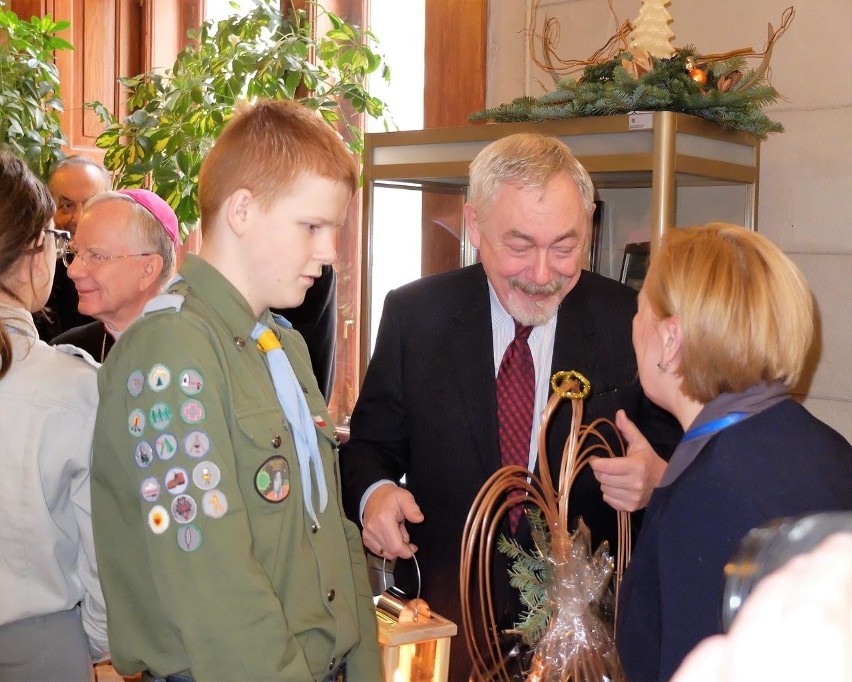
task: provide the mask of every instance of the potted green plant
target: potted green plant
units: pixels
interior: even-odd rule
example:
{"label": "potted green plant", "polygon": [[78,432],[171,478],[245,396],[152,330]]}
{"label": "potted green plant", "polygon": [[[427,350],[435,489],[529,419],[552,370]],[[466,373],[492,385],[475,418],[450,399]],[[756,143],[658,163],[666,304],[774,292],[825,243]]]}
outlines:
{"label": "potted green plant", "polygon": [[155,71],[119,81],[128,89],[131,114],[119,122],[99,102],[89,104],[107,125],[95,144],[106,151],[103,163],[115,174],[117,187],[137,187],[145,185],[162,196],[175,209],[185,236],[198,222],[197,180],[202,159],[231,115],[236,102],[241,99],[270,98],[296,99],[320,113],[330,125],[342,125],[348,143],[355,153],[362,151],[363,139],[360,131],[341,110],[344,102],[356,112],[379,118],[386,114],[384,102],[370,95],[365,86],[367,76],[378,71],[387,80],[390,72],[375,48],[375,36],[314,4],[317,17],[322,17],[331,28],[318,35],[305,10],[281,11],[277,1],[257,0],[257,6],[245,15],[233,15],[216,23],[206,21],[197,32],[190,32],[193,42],[178,55],[173,66],[161,74]]}
{"label": "potted green plant", "polygon": [[12,11],[3,9],[0,2],[0,144],[4,144],[26,161],[33,171],[43,178],[53,163],[64,156],[62,148],[67,142],[61,129],[58,114],[63,110],[59,90],[59,75],[54,60],[54,53],[59,50],[73,49],[69,43],[55,35],[69,27],[69,22],[54,22],[50,16],[34,17],[29,21],[21,19]]}

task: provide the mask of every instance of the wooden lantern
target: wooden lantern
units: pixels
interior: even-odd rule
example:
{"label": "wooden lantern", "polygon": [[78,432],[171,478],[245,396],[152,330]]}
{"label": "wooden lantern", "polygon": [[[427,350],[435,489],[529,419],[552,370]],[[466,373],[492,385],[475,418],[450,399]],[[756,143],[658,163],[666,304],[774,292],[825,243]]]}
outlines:
{"label": "wooden lantern", "polygon": [[379,639],[385,682],[446,682],[448,678],[450,638],[457,634],[457,625],[431,611],[425,601],[419,598],[408,600],[392,588],[379,596],[376,608]]}

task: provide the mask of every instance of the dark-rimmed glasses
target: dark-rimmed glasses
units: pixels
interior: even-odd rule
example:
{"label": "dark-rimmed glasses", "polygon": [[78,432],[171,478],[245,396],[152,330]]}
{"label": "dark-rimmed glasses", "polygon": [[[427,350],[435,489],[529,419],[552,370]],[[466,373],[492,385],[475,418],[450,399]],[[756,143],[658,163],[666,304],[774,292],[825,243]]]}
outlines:
{"label": "dark-rimmed glasses", "polygon": [[64,259],[71,237],[70,231],[60,230],[52,228],[45,228],[43,231],[47,234],[51,234],[54,236],[55,242],[56,259]]}
{"label": "dark-rimmed glasses", "polygon": [[80,252],[73,247],[68,246],[62,255],[62,259],[65,266],[68,267],[78,258],[87,269],[100,266],[106,263],[122,259],[153,255],[150,252],[134,254],[116,255],[106,255],[87,250]]}

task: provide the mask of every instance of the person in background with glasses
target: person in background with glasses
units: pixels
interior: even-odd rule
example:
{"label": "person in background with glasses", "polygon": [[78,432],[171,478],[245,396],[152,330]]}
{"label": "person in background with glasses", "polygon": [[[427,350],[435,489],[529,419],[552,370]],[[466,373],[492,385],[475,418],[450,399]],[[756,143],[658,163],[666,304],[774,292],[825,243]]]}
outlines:
{"label": "person in background with glasses", "polygon": [[49,193],[19,158],[0,150],[0,442],[3,446],[3,474],[0,478],[0,626],[0,680],[94,680],[92,661],[104,658],[107,652],[106,613],[96,567],[91,524],[89,487],[92,441],[98,399],[95,364],[51,347],[39,339],[32,315],[44,307],[51,290],[57,260],[69,235],[52,227],[54,204]]}
{"label": "person in background with glasses", "polygon": [[[56,205],[54,222],[57,229],[68,231],[73,238],[85,203],[96,194],[111,189],[112,184],[109,172],[99,163],[85,156],[75,155],[64,158],[52,166],[46,183]],[[76,290],[65,269],[60,267],[56,271],[50,297],[43,313],[35,318],[40,338],[48,341],[69,329],[93,322],[93,318],[78,311],[78,300]]]}
{"label": "person in background with glasses", "polygon": [[80,312],[95,318],[94,322],[68,330],[53,339],[52,344],[72,344],[89,352],[97,361],[102,362],[120,335],[141,313],[146,303],[160,292],[173,275],[179,236],[177,217],[169,205],[155,193],[142,189],[103,192],[92,199],[85,206],[73,239],[63,258],[78,294]]}

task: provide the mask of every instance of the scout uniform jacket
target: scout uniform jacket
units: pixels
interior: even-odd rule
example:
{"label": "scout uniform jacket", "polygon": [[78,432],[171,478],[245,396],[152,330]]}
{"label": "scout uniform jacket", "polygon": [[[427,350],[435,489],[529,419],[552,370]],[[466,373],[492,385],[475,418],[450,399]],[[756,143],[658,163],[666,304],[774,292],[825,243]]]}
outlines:
{"label": "scout uniform jacket", "polygon": [[189,255],[180,271],[183,277],[162,300],[175,306],[147,312],[129,328],[99,373],[100,406],[97,419],[92,481],[93,513],[96,549],[107,606],[113,665],[124,675],[147,669],[158,675],[187,672],[200,681],[321,680],[346,659],[349,680],[370,682],[381,678],[374,609],[359,532],[341,511],[337,453],[332,423],[311,371],[306,347],[298,333],[276,326],[268,312],[261,320],[276,332],[299,380],[315,422],[329,499],[322,513],[313,495],[319,523],[314,525],[304,506],[293,434],[279,404],[263,354],[250,336],[257,320],[239,292],[209,264]]}

